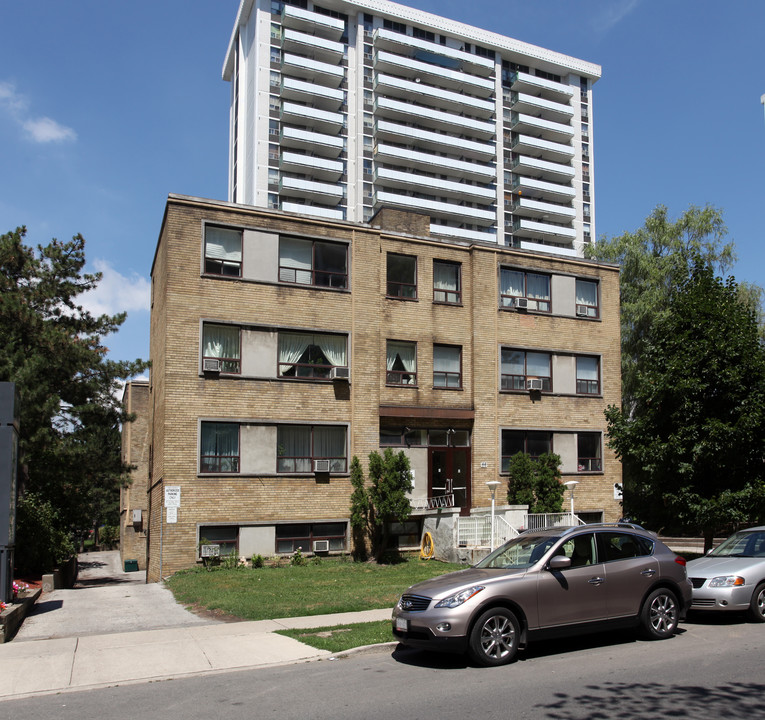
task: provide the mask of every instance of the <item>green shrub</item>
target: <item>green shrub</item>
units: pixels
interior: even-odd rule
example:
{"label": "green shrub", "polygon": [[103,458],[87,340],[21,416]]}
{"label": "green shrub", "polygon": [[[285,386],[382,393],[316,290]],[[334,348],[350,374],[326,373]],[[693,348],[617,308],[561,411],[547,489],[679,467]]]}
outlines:
{"label": "green shrub", "polygon": [[15,563],[19,573],[44,573],[50,571],[77,553],[71,535],[63,527],[58,513],[49,502],[42,500],[37,494],[29,492],[19,498],[17,503],[16,526]]}
{"label": "green shrub", "polygon": [[264,557],[260,554],[254,554],[251,559],[251,567],[254,569],[259,569],[264,567],[265,561]]}

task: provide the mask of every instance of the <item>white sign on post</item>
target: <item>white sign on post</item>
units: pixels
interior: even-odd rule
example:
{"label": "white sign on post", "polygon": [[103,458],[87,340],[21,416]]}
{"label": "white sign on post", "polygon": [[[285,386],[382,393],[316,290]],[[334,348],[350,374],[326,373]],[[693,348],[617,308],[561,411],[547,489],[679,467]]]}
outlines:
{"label": "white sign on post", "polygon": [[164,504],[166,508],[179,508],[181,505],[181,486],[166,486],[164,490],[165,495],[164,498]]}
{"label": "white sign on post", "polygon": [[171,506],[166,508],[166,520],[168,524],[177,523],[177,516],[178,508]]}

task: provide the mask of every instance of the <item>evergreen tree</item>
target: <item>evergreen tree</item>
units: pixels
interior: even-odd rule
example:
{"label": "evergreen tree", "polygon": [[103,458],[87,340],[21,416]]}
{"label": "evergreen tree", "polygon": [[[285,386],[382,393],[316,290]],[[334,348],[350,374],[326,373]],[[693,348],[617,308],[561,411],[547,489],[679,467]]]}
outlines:
{"label": "evergreen tree", "polygon": [[520,505],[528,505],[528,513],[561,513],[565,486],[561,484],[560,457],[553,453],[545,453],[533,460],[527,453],[519,452],[510,458],[507,496],[509,504]]}

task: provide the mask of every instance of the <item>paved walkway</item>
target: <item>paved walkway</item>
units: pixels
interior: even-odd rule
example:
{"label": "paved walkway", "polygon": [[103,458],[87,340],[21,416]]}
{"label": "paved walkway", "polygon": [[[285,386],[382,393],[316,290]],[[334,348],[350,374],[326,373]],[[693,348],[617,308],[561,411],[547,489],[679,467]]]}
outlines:
{"label": "paved walkway", "polygon": [[273,632],[285,628],[308,628],[389,619],[391,611],[387,609],[362,612],[250,622],[227,623],[198,617],[177,604],[169,590],[158,584],[143,584],[144,573],[123,573],[112,557],[99,557],[110,553],[93,553],[79,556],[84,565],[76,589],[44,593],[37,602],[38,611],[28,617],[14,640],[0,646],[0,699],[71,690],[78,690],[291,663],[330,656],[329,651],[321,651]]}

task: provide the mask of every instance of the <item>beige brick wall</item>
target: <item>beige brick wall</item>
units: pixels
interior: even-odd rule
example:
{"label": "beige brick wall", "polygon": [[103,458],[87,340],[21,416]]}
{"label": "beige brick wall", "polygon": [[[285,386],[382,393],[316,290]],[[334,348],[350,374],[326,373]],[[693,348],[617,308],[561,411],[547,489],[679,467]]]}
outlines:
{"label": "beige brick wall", "polygon": [[[332,475],[327,483],[313,477],[198,477],[199,418],[268,422],[327,422],[350,426],[349,460],[355,454],[365,463],[369,452],[379,449],[380,408],[397,407],[434,418],[430,426],[450,427],[449,417],[472,413],[472,504],[479,507],[490,502],[486,481],[498,478],[501,464],[499,435],[501,427],[605,430],[603,408],[619,401],[619,340],[618,273],[613,267],[476,245],[459,245],[412,234],[428,226],[393,213],[382,225],[397,232],[347,223],[331,223],[216,202],[173,196],[169,197],[152,274],[154,288],[151,326],[153,463],[149,536],[149,580],[155,580],[196,562],[198,523],[268,523],[347,519],[350,490],[348,477]],[[283,328],[301,328],[350,334],[351,384],[222,377],[209,379],[199,374],[200,319]],[[350,242],[351,293],[203,276],[201,271],[203,221]],[[501,344],[603,354],[604,397],[592,398],[498,393],[499,349]],[[498,265],[504,263],[600,280],[602,318],[595,322],[498,310]],[[613,499],[613,484],[621,479],[620,465],[606,447],[604,473],[578,477],[577,509],[605,510],[607,520],[617,519],[621,511]],[[417,343],[418,386],[414,388],[385,386],[386,339],[410,340]],[[386,253],[415,254],[418,264],[418,297],[415,302],[386,298]],[[432,387],[433,343],[462,346],[463,388],[456,391]],[[434,305],[432,295],[434,258],[462,263],[463,306]],[[180,485],[182,499],[176,523],[160,522],[163,486]]]}

